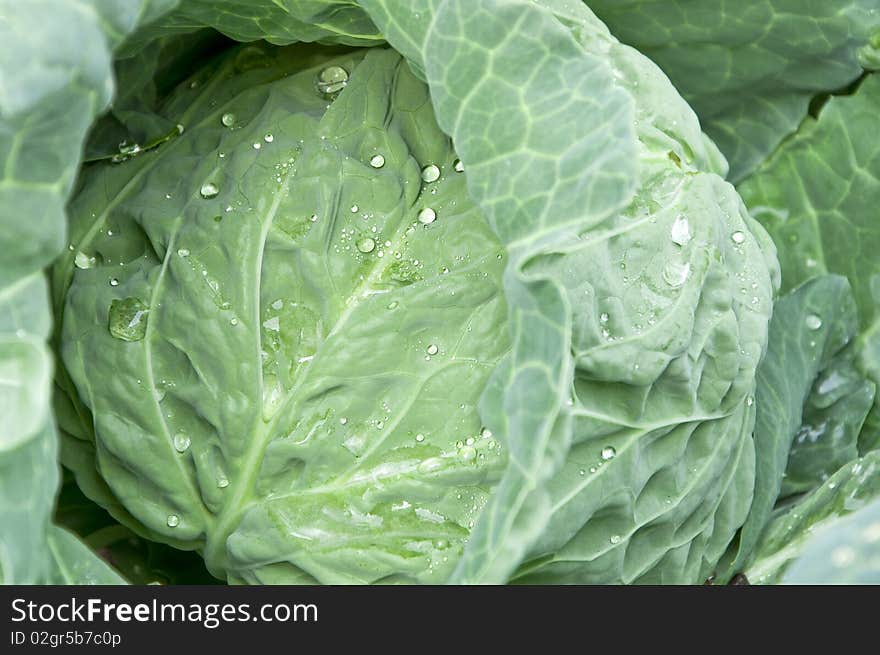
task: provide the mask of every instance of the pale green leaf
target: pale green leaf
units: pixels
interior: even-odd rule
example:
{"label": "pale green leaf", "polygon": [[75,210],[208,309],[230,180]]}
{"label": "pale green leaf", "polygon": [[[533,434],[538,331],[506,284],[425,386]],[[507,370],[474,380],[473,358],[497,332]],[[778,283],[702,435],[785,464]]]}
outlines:
{"label": "pale green leaf", "polygon": [[880,32],[880,12],[876,0],[737,0],[733,4],[727,0],[586,0],[588,4],[623,42],[633,45],[661,66],[699,115],[704,127],[731,163],[731,180],[738,181],[760,165],[788,134],[792,134],[807,115],[809,104],[814,94],[842,89],[862,73],[860,53],[874,33]]}
{"label": "pale green leaf", "polygon": [[[773,584],[783,580],[787,570],[811,545],[813,534],[820,535],[827,527],[830,535],[840,518],[851,514],[877,499],[880,494],[880,452],[875,451],[842,467],[821,486],[798,500],[777,510],[764,532],[755,552],[753,560],[744,572],[752,584]],[[817,570],[807,563],[803,568],[795,569],[795,580],[814,582],[834,582],[836,578],[816,577]],[[846,532],[837,534],[845,538]],[[865,565],[870,566],[870,562],[863,560]],[[810,576],[809,580],[801,576]]]}

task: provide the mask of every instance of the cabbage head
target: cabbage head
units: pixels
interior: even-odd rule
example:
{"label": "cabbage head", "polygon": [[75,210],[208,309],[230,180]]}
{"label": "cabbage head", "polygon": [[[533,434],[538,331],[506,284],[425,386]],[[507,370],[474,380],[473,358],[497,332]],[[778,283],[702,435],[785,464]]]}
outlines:
{"label": "cabbage head", "polygon": [[[585,7],[474,2],[476,17],[463,23],[459,3],[443,3],[430,25],[416,14],[390,22],[380,3],[362,3],[390,44],[364,48],[324,33],[321,39],[348,45],[241,45],[211,57],[156,102],[165,131],[84,165],[70,208],[70,247],[55,265],[52,277],[62,369],[57,376],[61,456],[86,494],[139,536],[201,554],[211,574],[234,583],[508,582],[538,583],[701,582],[712,572],[750,512],[755,486],[755,373],[764,355],[778,272],[774,245],[724,177],[728,165],[665,75],[642,54],[617,42]],[[530,65],[515,59],[537,32],[556,46]],[[511,33],[518,16],[531,27]]]}

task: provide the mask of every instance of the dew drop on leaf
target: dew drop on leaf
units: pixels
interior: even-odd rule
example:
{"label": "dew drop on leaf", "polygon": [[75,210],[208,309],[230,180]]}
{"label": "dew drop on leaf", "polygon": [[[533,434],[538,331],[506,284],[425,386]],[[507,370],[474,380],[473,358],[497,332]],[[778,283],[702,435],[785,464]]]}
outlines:
{"label": "dew drop on leaf", "polygon": [[96,257],[87,255],[81,251],[77,252],[74,258],[74,262],[76,267],[82,269],[86,269],[93,268],[96,264]]}
{"label": "dew drop on leaf", "polygon": [[274,135],[270,133],[266,133],[263,138],[266,143],[272,143],[274,140]]}
{"label": "dew drop on leaf", "polygon": [[603,448],[601,452],[601,456],[603,460],[607,461],[613,459],[616,455],[616,451],[612,446],[608,446]]}
{"label": "dew drop on leaf", "polygon": [[363,253],[368,253],[372,252],[375,248],[375,242],[372,238],[366,237],[359,240],[356,245],[358,250]]}
{"label": "dew drop on leaf", "polygon": [[182,453],[186,451],[190,446],[191,442],[190,438],[186,435],[182,433],[179,433],[174,436],[173,441],[174,447],[177,452]]}
{"label": "dew drop on leaf", "polygon": [[436,355],[439,351],[439,347],[434,344],[432,344],[427,347],[426,351],[428,355]]}
{"label": "dew drop on leaf", "polygon": [[423,181],[427,183],[432,183],[439,179],[440,175],[440,171],[439,167],[433,164],[431,164],[424,167],[421,172],[421,176]]}
{"label": "dew drop on leaf", "polygon": [[348,72],[343,68],[339,66],[330,66],[323,69],[318,73],[316,81],[318,91],[326,96],[331,96],[341,91],[347,85],[349,78]]}
{"label": "dew drop on leaf", "polygon": [[202,185],[200,189],[200,194],[203,198],[208,199],[216,197],[219,193],[219,189],[217,185],[211,182],[209,182]]}
{"label": "dew drop on leaf", "polygon": [[814,331],[820,329],[823,323],[820,317],[814,314],[809,314],[805,319],[805,323],[807,328]]}
{"label": "dew drop on leaf", "polygon": [[680,246],[685,246],[692,238],[690,231],[690,226],[687,218],[683,215],[679,215],[672,224],[671,231],[671,238],[674,243]]}
{"label": "dew drop on leaf", "polygon": [[221,124],[227,127],[231,127],[234,125],[236,118],[234,114],[227,112],[221,116]]}
{"label": "dew drop on leaf", "polygon": [[431,208],[424,208],[419,212],[418,217],[419,222],[426,225],[433,223],[436,219],[436,212]]}
{"label": "dew drop on leaf", "polygon": [[113,300],[110,306],[108,327],[111,335],[118,339],[131,342],[142,340],[145,336],[149,309],[140,299],[130,297],[122,300]]}
{"label": "dew drop on leaf", "polygon": [[737,244],[743,244],[746,238],[745,234],[741,231],[734,231],[731,236],[732,241]]}
{"label": "dew drop on leaf", "polygon": [[178,526],[180,522],[179,516],[175,514],[170,514],[167,518],[166,522],[168,526],[173,528]]}
{"label": "dew drop on leaf", "polygon": [[370,160],[370,165],[374,168],[382,168],[385,164],[385,160],[384,156],[380,154],[375,154],[377,155],[372,156]]}
{"label": "dew drop on leaf", "polygon": [[663,279],[670,287],[677,288],[683,286],[689,275],[690,271],[690,267],[689,263],[682,263],[675,261],[668,261],[663,271]]}
{"label": "dew drop on leaf", "polygon": [[463,163],[460,159],[456,159],[454,163],[454,170],[457,172],[464,172],[464,167]]}

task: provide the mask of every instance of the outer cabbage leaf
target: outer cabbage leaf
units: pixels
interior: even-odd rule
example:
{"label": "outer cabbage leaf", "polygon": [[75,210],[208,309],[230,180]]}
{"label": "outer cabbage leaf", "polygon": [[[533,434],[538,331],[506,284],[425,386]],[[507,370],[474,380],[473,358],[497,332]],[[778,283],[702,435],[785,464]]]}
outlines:
{"label": "outer cabbage leaf", "polygon": [[[831,534],[840,518],[851,514],[877,499],[880,492],[880,452],[875,451],[842,467],[821,486],[798,500],[777,510],[767,527],[755,551],[754,559],[744,571],[747,577],[752,584],[774,584],[784,579],[789,568],[801,555],[810,544],[814,534]],[[819,579],[813,577],[815,570],[808,562],[804,567],[794,570],[795,580],[805,581],[802,575],[809,575],[815,583]],[[851,564],[849,555],[841,558],[844,564]]]}
{"label": "outer cabbage leaf", "polygon": [[277,45],[316,41],[365,46],[380,44],[383,38],[364,10],[354,0],[187,0],[183,2],[173,1],[177,8],[158,18],[129,38],[122,49],[122,55],[130,55],[143,50],[155,39],[168,36],[187,34],[204,27],[210,27],[238,41],[251,41],[264,40]]}
{"label": "outer cabbage leaf", "polygon": [[[0,405],[4,418],[0,436],[0,581],[7,583],[43,583],[49,574],[48,525],[58,481],[55,430],[48,410],[53,362],[45,343],[51,329],[48,296],[40,270],[62,249],[65,238],[64,206],[73,182],[85,134],[95,115],[107,107],[113,88],[110,66],[112,48],[142,19],[151,20],[170,4],[164,1],[117,3],[32,0],[28,3],[0,1],[0,40],[3,44],[3,56],[0,60],[0,158],[4,162],[0,179],[0,298]],[[89,566],[89,553],[79,553],[83,565]]]}
{"label": "outer cabbage leaf", "polygon": [[48,535],[48,546],[50,553],[50,568],[48,584],[81,585],[110,585],[125,584],[126,580],[119,575],[113,568],[96,556],[86,545],[70,532],[58,526],[51,526]]}
{"label": "outer cabbage leaf", "polygon": [[843,465],[859,457],[859,437],[869,413],[873,407],[876,394],[876,385],[859,370],[855,358],[855,348],[851,345],[836,356],[823,370],[816,380],[804,406],[803,421],[795,436],[785,473],[781,493],[782,497],[811,490],[819,485]]}
{"label": "outer cabbage leaf", "polygon": [[[102,508],[84,495],[69,472],[65,471],[63,481],[56,504],[54,522],[79,538],[79,542],[98,555],[115,570],[115,574],[134,584],[218,584],[218,580],[209,574],[200,555],[190,551],[182,551],[163,544],[143,539],[115,520]],[[83,564],[74,562],[75,567]]]}
{"label": "outer cabbage leaf", "polygon": [[[854,442],[867,410],[855,413],[855,430],[847,430],[853,396],[843,396],[838,392],[852,390],[850,384],[833,384],[842,371],[851,372],[851,354],[847,347],[858,331],[858,319],[855,304],[848,281],[840,276],[826,275],[808,281],[775,302],[770,326],[768,352],[758,369],[756,396],[757,414],[754,435],[756,458],[755,491],[749,514],[737,540],[716,572],[717,580],[723,583],[746,564],[771,514],[775,503],[793,475],[803,482],[805,461],[818,462],[824,458],[823,467],[837,463],[830,472],[854,457]],[[857,375],[855,384],[867,393],[855,396],[863,408],[866,394],[868,407],[873,400],[874,385]],[[809,423],[816,416],[811,409],[820,406],[831,415],[820,430]],[[844,430],[839,436],[832,421]],[[851,449],[841,441],[852,446],[853,456],[847,457]],[[841,463],[838,451],[842,451],[844,458]]]}
{"label": "outer cabbage leaf", "polygon": [[588,4],[622,41],[634,46],[658,63],[698,113],[705,129],[731,162],[731,180],[738,181],[757,167],[805,118],[813,95],[842,88],[857,78],[876,52],[868,45],[873,35],[880,35],[880,8],[875,0],[738,0],[732,3],[727,0],[586,0]]}
{"label": "outer cabbage leaf", "polygon": [[[856,366],[876,386],[880,380],[880,316],[880,257],[880,224],[877,220],[876,198],[880,197],[880,143],[875,137],[880,126],[880,76],[870,74],[852,95],[830,98],[817,119],[808,119],[796,135],[782,146],[766,164],[740,186],[740,191],[752,212],[779,244],[784,288],[788,289],[814,276],[829,272],[844,275],[849,279],[858,306],[861,332],[855,348]],[[864,453],[880,445],[880,409],[877,398],[860,436],[859,451]]]}
{"label": "outer cabbage leaf", "polygon": [[788,568],[782,580],[786,584],[880,584],[880,501],[875,501],[849,516],[835,520],[807,542],[800,555]]}
{"label": "outer cabbage leaf", "polygon": [[[694,581],[716,561],[745,516],[751,496],[753,457],[750,445],[754,369],[763,354],[772,291],[773,249],[765,233],[751,222],[734,191],[711,172],[725,173],[727,164],[701,133],[696,119],[656,67],[635,52],[616,43],[588,11],[565,2],[541,2],[588,53],[610,63],[613,77],[635,99],[641,178],[635,201],[625,211],[548,214],[557,231],[544,230],[539,240],[513,236],[506,285],[513,327],[540,302],[559,325],[571,320],[571,355],[576,366],[569,402],[557,423],[545,422],[541,430],[511,411],[524,405],[515,373],[521,366],[527,379],[529,359],[512,360],[508,374],[496,376],[484,395],[482,410],[487,425],[501,427],[513,459],[498,490],[481,518],[454,580],[464,582],[502,582],[522,553],[534,558],[516,576],[521,581]],[[444,67],[458,57],[482,63],[481,47],[460,43],[455,35],[466,31],[451,3],[421,3],[400,15],[377,1],[366,5],[391,42],[425,70],[442,126],[449,128],[469,171],[481,165],[491,180],[521,168],[480,149],[487,142],[476,122],[465,120],[473,106],[486,116],[496,105],[516,105],[502,93],[447,93],[453,77]],[[531,198],[534,179],[520,181],[522,191],[501,189],[469,176],[469,188],[504,237],[507,219],[518,216],[516,198]],[[470,26],[493,22],[488,10],[475,19],[469,5]],[[553,313],[560,284],[568,315]],[[533,154],[531,174],[543,169],[541,158]],[[538,323],[530,331],[540,337],[547,333]],[[539,24],[537,7],[528,25]],[[743,282],[748,296],[738,295]]]}
{"label": "outer cabbage leaf", "polygon": [[[212,572],[235,582],[368,582],[391,579],[444,580],[449,572],[507,454],[481,425],[474,405],[492,368],[509,347],[503,328],[506,310],[500,287],[503,252],[487,223],[467,199],[449,139],[437,129],[426,90],[395,52],[381,49],[332,57],[308,46],[277,50],[248,45],[213,66],[194,88],[185,82],[162,111],[186,126],[183,134],[159,148],[117,165],[100,163],[86,172],[82,189],[71,206],[73,251],[56,269],[56,289],[66,287],[62,348],[65,364],[94,420],[94,432],[70,440],[68,464],[117,518],[144,535],[179,547],[201,550]],[[349,71],[348,85],[331,104],[316,88],[316,75],[334,65]],[[118,372],[110,379],[93,373],[108,368]],[[420,169],[436,164],[440,179]]]}

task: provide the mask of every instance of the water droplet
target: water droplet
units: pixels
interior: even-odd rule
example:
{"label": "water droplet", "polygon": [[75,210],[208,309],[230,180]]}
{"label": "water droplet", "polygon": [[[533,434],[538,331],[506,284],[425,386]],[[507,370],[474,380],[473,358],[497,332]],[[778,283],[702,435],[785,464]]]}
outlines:
{"label": "water droplet", "polygon": [[252,147],[257,150],[261,149],[261,143],[257,142],[254,142]]}
{"label": "water droplet", "polygon": [[674,288],[681,287],[686,281],[690,272],[690,263],[682,263],[675,261],[669,261],[663,271],[663,279],[668,285]]}
{"label": "water droplet", "polygon": [[612,535],[610,538],[610,543],[613,544],[618,544],[620,543],[621,539],[620,535]]}
{"label": "water droplet", "polygon": [[190,437],[182,433],[179,433],[174,436],[173,441],[174,447],[177,452],[182,453],[186,451],[190,446],[191,442]]}
{"label": "water droplet", "polygon": [[586,470],[584,469],[580,469],[578,472],[580,476],[585,476],[586,474]]}
{"label": "water droplet", "polygon": [[118,159],[118,161],[124,161],[128,156],[132,156],[140,153],[142,149],[140,145],[136,143],[132,144],[128,144],[128,143],[124,141],[118,144],[119,154],[123,156]]}
{"label": "water droplet", "polygon": [[203,198],[208,199],[216,197],[219,193],[219,189],[215,183],[209,182],[202,185],[200,189],[200,193]]}
{"label": "water droplet", "polygon": [[349,422],[348,421],[347,417],[341,417],[339,420],[339,421],[341,425],[345,425]]}
{"label": "water droplet", "polygon": [[318,218],[319,217],[315,214],[312,214],[309,220],[314,223],[315,222],[317,222]]}
{"label": "water droplet", "polygon": [[179,256],[184,258],[189,256],[191,252],[187,249],[183,248],[177,250],[177,253]]}
{"label": "water droplet", "polygon": [[339,66],[328,66],[319,72],[316,82],[318,91],[326,96],[331,96],[341,91],[347,85],[349,78],[348,72],[343,68]]}
{"label": "water droplet", "polygon": [[363,253],[368,253],[372,252],[375,248],[375,242],[371,237],[366,237],[357,241],[356,246],[359,251]]}
{"label": "water droplet", "polygon": [[745,242],[746,236],[743,231],[734,231],[731,236],[732,241],[736,244],[741,244]]}
{"label": "water droplet", "polygon": [[456,159],[454,163],[454,170],[457,172],[464,172],[464,167],[463,163],[460,159]]}
{"label": "water droplet", "polygon": [[602,459],[607,461],[613,459],[616,455],[616,451],[612,446],[607,446],[601,450],[601,455]]}
{"label": "water droplet", "polygon": [[421,172],[421,176],[423,181],[427,183],[432,183],[439,179],[440,175],[440,171],[439,167],[433,164],[431,164],[424,167]]}
{"label": "water droplet", "polygon": [[692,238],[689,227],[689,223],[687,219],[684,215],[679,215],[672,224],[671,231],[671,238],[673,242],[680,246],[685,246]]}
{"label": "water droplet", "polygon": [[109,281],[110,286],[115,287],[119,285],[119,282],[117,278],[111,278]]}
{"label": "water droplet", "polygon": [[399,305],[398,301],[392,301],[391,303],[387,305],[387,310],[392,310],[396,309]]}
{"label": "water droplet", "polygon": [[168,514],[166,522],[168,526],[173,528],[178,526],[180,522],[179,516],[175,514]]}
{"label": "water droplet", "polygon": [[463,461],[469,461],[475,459],[477,454],[476,449],[471,446],[464,446],[459,448],[459,455]]}
{"label": "water droplet", "polygon": [[350,207],[351,214],[352,213],[357,213],[359,209],[358,205],[355,204]]}
{"label": "water droplet", "polygon": [[266,143],[272,143],[274,140],[274,135],[270,133],[266,133],[263,138]]}
{"label": "water droplet", "polygon": [[234,124],[236,119],[235,114],[227,112],[221,116],[221,124],[227,127],[232,127]]}
{"label": "water droplet", "polygon": [[425,439],[425,435],[420,433],[415,436],[415,441],[420,443],[424,441]]}
{"label": "water droplet", "polygon": [[385,164],[385,160],[384,156],[380,154],[375,154],[377,155],[372,156],[369,163],[374,168],[382,168]]}
{"label": "water droplet", "polygon": [[237,326],[239,321],[238,320],[238,319],[234,317],[230,319],[230,325],[235,326]]}
{"label": "water droplet", "polygon": [[823,323],[820,317],[813,314],[806,316],[805,323],[808,329],[815,331],[822,327]]}
{"label": "water droplet", "polygon": [[602,324],[606,324],[609,320],[609,315],[606,313],[601,313],[599,319]]}
{"label": "water droplet", "polygon": [[122,300],[112,300],[110,307],[108,328],[112,336],[118,339],[131,342],[142,340],[146,332],[149,309],[140,299],[130,297]]}
{"label": "water droplet", "polygon": [[217,480],[217,486],[222,489],[228,487],[229,485],[229,481],[227,477],[221,475]]}
{"label": "water droplet", "polygon": [[428,355],[435,355],[439,352],[439,348],[436,345],[432,344],[427,347],[426,351]]}
{"label": "water droplet", "polygon": [[480,432],[480,435],[484,438],[491,438],[493,434],[492,431],[485,427],[483,427]]}
{"label": "water droplet", "polygon": [[426,225],[433,223],[436,219],[436,212],[431,208],[424,208],[419,212],[418,217],[419,222]]}
{"label": "water droplet", "polygon": [[747,406],[751,407],[754,403],[754,397],[752,396],[748,396],[746,402]]}
{"label": "water droplet", "polygon": [[77,252],[74,258],[74,262],[76,267],[82,269],[86,269],[93,268],[96,264],[96,257],[87,255],[81,251]]}

